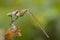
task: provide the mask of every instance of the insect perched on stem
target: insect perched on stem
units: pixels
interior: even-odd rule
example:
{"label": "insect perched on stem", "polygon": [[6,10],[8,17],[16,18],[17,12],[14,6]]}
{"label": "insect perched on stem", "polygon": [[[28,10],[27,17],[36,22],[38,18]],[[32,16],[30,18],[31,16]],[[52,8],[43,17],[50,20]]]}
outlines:
{"label": "insect perched on stem", "polygon": [[36,18],[29,9],[24,9],[20,11],[18,10],[17,10],[14,12],[7,14],[11,17],[14,18],[14,16],[17,18],[13,19],[10,20],[13,20],[12,22],[12,24],[14,20],[15,21],[17,19],[20,17],[23,17],[26,13],[26,12],[31,16],[41,29],[46,36],[48,38],[49,38],[48,34],[46,32],[43,28],[42,26],[43,26]]}

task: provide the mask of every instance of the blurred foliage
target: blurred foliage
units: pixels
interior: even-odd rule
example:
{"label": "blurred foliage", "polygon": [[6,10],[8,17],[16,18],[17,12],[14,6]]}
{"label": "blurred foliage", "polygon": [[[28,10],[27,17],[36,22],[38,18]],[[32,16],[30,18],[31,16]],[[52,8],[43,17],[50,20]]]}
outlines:
{"label": "blurred foliage", "polygon": [[50,37],[49,39],[47,38],[46,37],[42,31],[41,30],[33,19],[27,14],[24,16],[18,19],[15,24],[17,25],[15,26],[20,26],[22,33],[21,31],[22,35],[23,36],[15,38],[15,40],[60,40],[60,0],[0,0],[0,27],[4,29],[6,33],[6,30],[8,30],[10,21],[10,19],[7,15],[7,13],[8,13],[17,9],[18,7],[19,10],[26,9],[31,9],[31,10],[34,15],[39,21],[42,25],[43,24],[44,27],[46,31]]}

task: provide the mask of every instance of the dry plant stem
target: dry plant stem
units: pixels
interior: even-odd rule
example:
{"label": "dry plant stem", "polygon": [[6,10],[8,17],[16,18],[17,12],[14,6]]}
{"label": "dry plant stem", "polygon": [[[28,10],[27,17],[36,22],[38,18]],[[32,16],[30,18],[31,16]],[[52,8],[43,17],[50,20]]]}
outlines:
{"label": "dry plant stem", "polygon": [[35,21],[44,33],[45,34],[47,38],[49,38],[48,34],[46,32],[43,28],[41,24],[36,18],[30,11],[27,11],[29,14]]}

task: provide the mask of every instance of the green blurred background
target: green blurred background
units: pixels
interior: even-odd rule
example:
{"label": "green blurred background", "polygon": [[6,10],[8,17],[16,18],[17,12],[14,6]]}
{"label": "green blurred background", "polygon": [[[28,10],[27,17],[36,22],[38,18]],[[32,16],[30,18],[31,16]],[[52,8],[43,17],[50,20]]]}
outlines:
{"label": "green blurred background", "polygon": [[34,15],[38,20],[41,24],[43,24],[44,27],[46,31],[50,37],[51,38],[47,38],[41,30],[33,19],[27,14],[22,17],[20,17],[15,23],[17,27],[18,25],[21,29],[22,36],[20,37],[16,37],[15,40],[60,40],[60,0],[0,0],[0,27],[4,29],[6,33],[7,29],[8,31],[10,21],[10,17],[7,16],[7,13],[11,12],[17,9],[21,10],[24,9],[30,9]]}

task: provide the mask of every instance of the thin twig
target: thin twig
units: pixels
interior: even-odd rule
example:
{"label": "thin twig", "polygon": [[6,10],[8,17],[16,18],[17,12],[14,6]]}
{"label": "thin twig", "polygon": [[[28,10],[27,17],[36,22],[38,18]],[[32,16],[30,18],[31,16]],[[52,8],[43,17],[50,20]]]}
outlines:
{"label": "thin twig", "polygon": [[29,10],[28,12],[29,14],[35,21],[44,33],[45,34],[48,39],[49,37],[49,36],[43,28],[41,24],[36,18]]}

